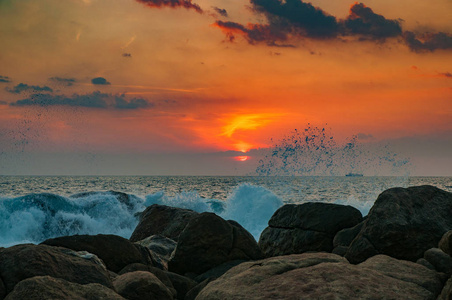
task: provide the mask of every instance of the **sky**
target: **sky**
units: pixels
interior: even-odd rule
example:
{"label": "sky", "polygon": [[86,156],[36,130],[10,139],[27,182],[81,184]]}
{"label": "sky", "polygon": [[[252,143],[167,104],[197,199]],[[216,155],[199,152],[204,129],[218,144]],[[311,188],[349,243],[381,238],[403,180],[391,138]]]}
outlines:
{"label": "sky", "polygon": [[[452,0],[351,1],[249,0],[0,0],[0,175],[252,175],[260,161],[296,129],[325,128],[338,147],[345,147],[351,138],[364,147],[368,156],[382,156],[371,149],[381,149],[410,161],[410,175],[452,176]],[[369,176],[378,173],[370,167],[362,171]],[[396,170],[382,175],[392,175]]]}

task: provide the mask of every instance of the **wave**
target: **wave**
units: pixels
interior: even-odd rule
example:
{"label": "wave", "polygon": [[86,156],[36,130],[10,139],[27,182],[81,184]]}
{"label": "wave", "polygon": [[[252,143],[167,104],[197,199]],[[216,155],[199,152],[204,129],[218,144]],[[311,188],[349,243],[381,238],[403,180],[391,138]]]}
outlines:
{"label": "wave", "polygon": [[[237,221],[258,240],[261,233],[267,226],[268,221],[276,210],[284,204],[282,199],[266,188],[248,183],[242,183],[232,190],[225,201],[201,197],[196,191],[184,191],[173,196],[169,196],[163,191],[148,195],[143,198],[130,194],[112,191],[102,192],[85,192],[66,197],[49,193],[31,194],[25,196],[13,198],[0,198],[0,247],[7,247],[22,243],[39,243],[49,238],[60,236],[80,234],[113,234],[129,238],[138,223],[138,216],[147,206],[158,204],[194,210],[198,212],[213,212],[224,218]],[[362,202],[351,197],[345,200],[337,200],[335,203],[356,206],[365,216],[374,202]],[[294,203],[302,203],[308,200],[301,198]]]}

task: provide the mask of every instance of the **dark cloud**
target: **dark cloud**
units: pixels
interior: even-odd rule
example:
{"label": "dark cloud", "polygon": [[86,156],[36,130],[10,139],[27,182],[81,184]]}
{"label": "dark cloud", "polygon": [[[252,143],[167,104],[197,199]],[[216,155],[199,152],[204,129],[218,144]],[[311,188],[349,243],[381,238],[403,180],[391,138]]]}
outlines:
{"label": "dark cloud", "polygon": [[399,36],[402,34],[402,29],[398,20],[394,20],[386,19],[384,16],[374,13],[372,9],[366,6],[362,3],[355,3],[350,9],[350,14],[344,22],[345,30],[346,30],[345,34],[353,35],[357,34],[367,36],[374,39],[382,39]]}
{"label": "dark cloud", "polygon": [[328,38],[336,36],[339,31],[339,25],[335,17],[328,14],[319,8],[315,7],[311,3],[306,3],[300,0],[288,0],[284,1],[280,0],[250,0],[254,10],[265,15],[268,20],[270,28],[271,26],[273,31],[281,31],[287,34],[290,33],[305,37],[318,38]]}
{"label": "dark cloud", "polygon": [[44,107],[55,106],[61,106],[80,107],[95,108],[108,109],[106,108],[119,109],[138,109],[152,107],[155,105],[145,100],[146,99],[135,98],[127,100],[125,94],[115,95],[104,93],[98,91],[92,93],[83,95],[75,94],[71,96],[43,94],[44,93],[34,94],[31,97],[24,99],[9,104],[13,106],[40,106]]}
{"label": "dark cloud", "polygon": [[0,74],[0,82],[2,82],[7,83],[11,81],[9,77],[5,76],[1,76]]}
{"label": "dark cloud", "polygon": [[144,4],[149,7],[158,8],[166,7],[177,8],[181,8],[192,9],[199,13],[203,13],[203,11],[200,7],[200,6],[196,4],[191,2],[191,0],[136,0],[136,1]]}
{"label": "dark cloud", "polygon": [[407,30],[404,34],[404,38],[406,43],[412,51],[417,52],[424,52],[428,51],[432,52],[439,49],[447,50],[452,49],[452,35],[447,33],[442,32],[436,33],[426,33],[418,35]]}
{"label": "dark cloud", "polygon": [[48,79],[57,83],[62,84],[66,86],[71,86],[77,81],[73,78],[66,78],[56,77],[52,77]]}
{"label": "dark cloud", "polygon": [[226,9],[222,9],[217,7],[213,7],[213,8],[215,11],[215,12],[224,17],[228,17],[228,13]]}
{"label": "dark cloud", "polygon": [[97,85],[110,85],[110,81],[109,83],[105,78],[101,77],[96,77],[98,78],[94,78],[91,80],[92,84]]}
{"label": "dark cloud", "polygon": [[273,46],[277,46],[276,41],[284,41],[287,39],[287,35],[283,32],[276,30],[268,25],[252,24],[248,24],[247,27],[235,22],[230,22],[216,21],[213,25],[221,29],[225,34],[227,38],[230,42],[234,41],[237,35],[241,35],[245,37],[250,44],[254,44],[258,42],[265,42],[269,45]]}
{"label": "dark cloud", "polygon": [[131,53],[123,53],[122,56],[126,58],[131,58],[132,57]]}
{"label": "dark cloud", "polygon": [[46,86],[38,86],[30,85],[22,83],[20,83],[13,88],[6,88],[7,91],[11,93],[18,94],[25,91],[38,92],[53,92],[53,91],[50,87]]}
{"label": "dark cloud", "polygon": [[448,72],[444,72],[446,73],[441,73],[439,74],[441,77],[452,78],[452,73]]}
{"label": "dark cloud", "polygon": [[444,32],[417,35],[412,32],[402,32],[401,20],[388,19],[376,13],[370,8],[361,3],[356,3],[351,6],[349,16],[345,19],[339,19],[326,13],[323,10],[301,0],[250,0],[252,10],[256,13],[262,14],[266,19],[266,24],[250,24],[244,25],[234,22],[216,21],[213,25],[221,29],[229,41],[233,42],[237,36],[242,36],[251,44],[265,43],[271,46],[293,46],[284,44],[289,41],[306,38],[315,39],[331,39],[345,37],[356,37],[358,41],[369,40],[384,41],[388,38],[402,37],[411,50],[418,52],[429,51],[434,51],[438,49],[452,49],[452,35]]}

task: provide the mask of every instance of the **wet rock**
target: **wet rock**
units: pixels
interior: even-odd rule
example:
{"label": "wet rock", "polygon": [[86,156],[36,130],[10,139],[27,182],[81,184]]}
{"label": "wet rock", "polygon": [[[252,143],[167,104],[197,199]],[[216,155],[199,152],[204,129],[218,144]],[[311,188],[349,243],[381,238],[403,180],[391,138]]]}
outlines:
{"label": "wet rock", "polygon": [[[235,299],[401,299],[436,299],[437,294],[431,291],[442,283],[434,280],[436,273],[414,263],[400,266],[394,261],[397,265],[392,268],[384,263],[371,263],[367,266],[351,265],[342,257],[327,253],[305,253],[303,254],[274,257],[258,261],[243,263],[231,269],[219,278],[209,283],[197,296],[196,300]],[[403,270],[411,273],[410,277],[399,276],[398,270]],[[423,287],[427,282],[432,283],[434,288]],[[426,279],[421,278],[427,275]]]}
{"label": "wet rock", "polygon": [[353,227],[362,221],[362,215],[358,210],[350,206],[346,206],[326,203],[305,203],[299,205],[291,204],[285,205],[277,210],[271,218],[269,222],[269,226],[263,232],[259,240],[259,245],[266,257],[290,254],[297,254],[312,251],[324,251],[331,252],[333,249],[333,239],[337,232],[345,228]]}
{"label": "wet rock", "polygon": [[130,241],[137,242],[153,235],[161,235],[177,241],[180,234],[191,219],[198,215],[198,213],[191,210],[171,207],[162,205],[155,204],[148,207],[140,216],[140,221],[131,236]]}
{"label": "wet rock", "polygon": [[450,230],[444,234],[441,239],[438,245],[438,249],[439,248],[450,256],[452,256],[452,230]]}
{"label": "wet rock", "polygon": [[41,244],[52,246],[65,247],[77,251],[87,251],[96,255],[101,258],[109,270],[117,273],[126,266],[132,263],[139,263],[150,264],[150,257],[148,252],[141,252],[139,248],[128,240],[119,236],[113,235],[106,235],[100,234],[98,235],[77,235],[60,237],[46,240]]}
{"label": "wet rock", "polygon": [[445,253],[440,249],[436,248],[431,248],[424,253],[424,259],[428,261],[438,272],[442,272],[450,276],[452,275],[452,257]]}
{"label": "wet rock", "polygon": [[14,289],[5,299],[10,300],[21,300],[25,299],[30,300],[45,300],[50,299],[55,300],[78,299],[84,299],[93,300],[102,299],[123,300],[125,299],[112,290],[102,285],[93,283],[84,285],[70,282],[63,279],[54,278],[49,276],[36,276],[22,281],[17,284]]}
{"label": "wet rock", "polygon": [[39,245],[23,244],[4,249],[0,253],[0,276],[3,280],[8,293],[11,292],[16,284],[21,281],[36,276],[43,276],[48,275],[56,278],[60,278],[72,282],[81,284],[98,283],[110,288],[112,288],[112,284],[108,272],[104,267],[84,258],[74,255],[68,254],[69,249],[44,245]]}
{"label": "wet rock", "polygon": [[231,221],[225,221],[220,217],[212,213],[202,213],[192,219],[184,230],[180,235],[177,247],[174,252],[174,256],[169,263],[169,270],[182,275],[189,273],[200,274],[214,267],[233,260],[249,260],[262,258],[260,250],[251,234],[241,227],[238,223]]}
{"label": "wet rock", "polygon": [[452,228],[452,194],[432,186],[418,186],[406,188],[392,188],[381,193],[370,211],[361,231],[351,244],[345,257],[352,263],[359,263],[371,256],[379,253],[388,255],[395,258],[414,261],[422,257],[425,251],[436,246],[445,232]]}
{"label": "wet rock", "polygon": [[153,235],[142,240],[135,243],[145,247],[150,250],[150,254],[154,265],[162,269],[167,270],[168,268],[168,261],[170,260],[172,252],[173,252],[177,245],[177,243],[173,240],[160,235]]}
{"label": "wet rock", "polygon": [[173,299],[173,296],[167,287],[153,274],[149,272],[136,271],[124,274],[116,278],[113,283],[117,293],[127,299],[131,300],[154,299],[169,300]]}

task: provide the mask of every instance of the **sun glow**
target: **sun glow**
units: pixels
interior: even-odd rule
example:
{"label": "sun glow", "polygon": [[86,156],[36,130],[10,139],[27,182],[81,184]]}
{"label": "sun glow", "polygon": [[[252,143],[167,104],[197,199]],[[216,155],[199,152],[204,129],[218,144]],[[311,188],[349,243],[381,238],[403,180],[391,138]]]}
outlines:
{"label": "sun glow", "polygon": [[249,156],[237,156],[233,158],[237,161],[243,162],[248,160],[249,158]]}

